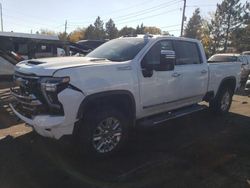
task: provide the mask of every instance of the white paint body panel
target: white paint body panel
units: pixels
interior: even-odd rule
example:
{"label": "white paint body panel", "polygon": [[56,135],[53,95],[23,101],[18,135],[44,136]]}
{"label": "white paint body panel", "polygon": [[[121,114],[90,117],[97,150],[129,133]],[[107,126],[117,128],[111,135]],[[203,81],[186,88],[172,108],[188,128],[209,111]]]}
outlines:
{"label": "white paint body panel", "polygon": [[[39,60],[46,63],[35,65],[30,65],[25,61],[18,64],[16,70],[25,73],[31,73],[40,76],[50,76],[59,77],[70,76],[70,84],[81,90],[83,93],[70,89],[66,89],[60,93],[58,97],[63,106],[65,114],[63,117],[37,116],[32,120],[27,120],[19,114],[14,111],[18,116],[36,129],[41,135],[59,138],[66,134],[72,134],[73,129],[79,107],[85,97],[94,94],[107,91],[123,90],[128,91],[133,95],[136,107],[136,118],[138,119],[162,112],[201,102],[203,98],[208,91],[213,91],[216,93],[221,82],[225,78],[231,76],[236,77],[238,85],[240,74],[240,65],[236,64],[223,63],[210,65],[207,64],[205,55],[201,43],[196,40],[170,37],[160,37],[150,40],[146,46],[141,50],[133,60],[124,62],[97,61],[93,62],[90,58],[82,57],[51,58]],[[195,42],[198,44],[203,64],[193,65],[176,66],[173,71],[154,72],[152,78],[144,78],[141,69],[141,61],[145,54],[150,48],[154,44],[159,40],[182,40]],[[175,78],[171,75],[176,72],[180,73],[180,77]],[[50,134],[43,131],[48,127],[52,130]],[[152,106],[149,108],[144,108],[148,106]]]}
{"label": "white paint body panel", "polygon": [[235,77],[236,79],[236,90],[239,86],[240,88],[240,79],[241,69],[240,71],[241,64],[239,63],[231,62],[227,62],[225,63],[213,63],[209,64],[210,75],[208,89],[209,91],[213,91],[216,93],[217,93],[218,87],[222,80],[227,77]]}
{"label": "white paint body panel", "polygon": [[[80,92],[70,89],[66,89],[59,93],[58,98],[61,103],[62,103],[64,110],[64,116],[60,116],[40,115],[36,116],[32,119],[26,117],[21,114],[14,109],[12,105],[10,105],[10,106],[15,114],[21,119],[29,125],[33,127],[39,134],[43,136],[48,137],[59,139],[60,138],[64,135],[69,135],[73,133],[74,124],[78,119],[76,118],[76,114],[80,105],[79,101],[81,101],[84,99],[84,95]],[[50,129],[50,131],[49,131],[45,129]]]}

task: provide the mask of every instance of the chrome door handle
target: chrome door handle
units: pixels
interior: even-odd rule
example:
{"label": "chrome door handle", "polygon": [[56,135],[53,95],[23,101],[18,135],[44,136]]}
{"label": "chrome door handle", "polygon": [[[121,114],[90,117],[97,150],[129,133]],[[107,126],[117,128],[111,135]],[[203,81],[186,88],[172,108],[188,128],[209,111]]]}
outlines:
{"label": "chrome door handle", "polygon": [[172,77],[178,77],[182,74],[180,74],[176,72],[172,74]]}
{"label": "chrome door handle", "polygon": [[202,70],[201,72],[202,74],[206,74],[207,72],[207,70]]}

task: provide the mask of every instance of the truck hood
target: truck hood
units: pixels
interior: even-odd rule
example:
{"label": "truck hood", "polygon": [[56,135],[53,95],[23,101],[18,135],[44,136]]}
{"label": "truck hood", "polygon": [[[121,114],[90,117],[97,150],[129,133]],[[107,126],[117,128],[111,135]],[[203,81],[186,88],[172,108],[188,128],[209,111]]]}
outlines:
{"label": "truck hood", "polygon": [[35,59],[23,61],[17,64],[15,70],[22,73],[29,74],[34,74],[38,76],[53,76],[54,72],[61,69],[77,67],[84,66],[95,66],[107,64],[116,64],[119,62],[112,62],[104,59],[100,59],[85,57],[57,57],[55,58],[51,58]]}

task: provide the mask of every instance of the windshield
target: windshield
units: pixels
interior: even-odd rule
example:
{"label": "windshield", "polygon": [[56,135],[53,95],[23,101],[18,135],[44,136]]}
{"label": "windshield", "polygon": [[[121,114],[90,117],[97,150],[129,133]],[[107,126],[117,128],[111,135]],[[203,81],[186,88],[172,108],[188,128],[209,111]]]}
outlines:
{"label": "windshield", "polygon": [[230,56],[226,55],[228,56],[224,55],[215,55],[208,59],[208,62],[237,62],[237,56],[231,55],[233,56]]}
{"label": "windshield", "polygon": [[140,38],[123,38],[121,39],[115,39],[108,42],[102,45],[87,55],[87,57],[96,58],[103,58],[107,59],[111,61],[125,61],[132,60],[138,53],[146,44],[147,43],[144,39]]}

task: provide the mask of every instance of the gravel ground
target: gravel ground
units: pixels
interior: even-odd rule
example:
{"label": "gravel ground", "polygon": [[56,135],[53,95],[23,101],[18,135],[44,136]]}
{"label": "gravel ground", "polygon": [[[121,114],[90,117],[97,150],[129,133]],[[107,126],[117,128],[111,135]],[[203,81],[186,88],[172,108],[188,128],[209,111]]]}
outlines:
{"label": "gravel ground", "polygon": [[219,187],[231,188],[250,187],[250,97],[237,95],[236,94],[229,114],[224,116],[215,116],[206,110],[174,120],[172,120],[159,127],[150,129],[138,130],[131,139],[128,148],[123,152],[116,156],[100,160],[91,159],[81,155],[67,142],[61,142],[41,137],[36,134],[31,128],[27,127],[14,116],[8,107],[10,99],[8,89],[0,89],[0,188],[41,188],[58,187],[62,188],[85,187],[125,188],[130,187],[168,187],[175,188],[188,187],[192,188],[196,187],[203,188],[210,187],[215,188]]}

